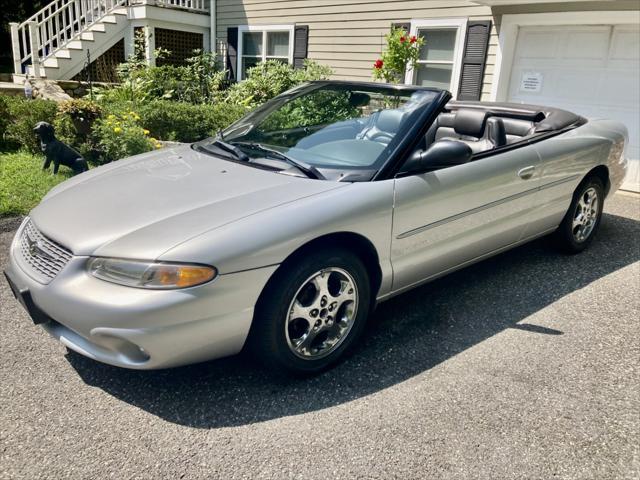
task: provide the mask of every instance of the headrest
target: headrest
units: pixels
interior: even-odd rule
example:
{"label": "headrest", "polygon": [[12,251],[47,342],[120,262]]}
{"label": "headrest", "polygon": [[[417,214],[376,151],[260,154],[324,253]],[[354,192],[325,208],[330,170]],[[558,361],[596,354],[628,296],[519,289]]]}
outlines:
{"label": "headrest", "polygon": [[479,138],[483,136],[485,120],[489,112],[480,110],[470,109],[459,109],[456,113],[454,121],[454,128],[455,132],[461,135],[469,136]]}
{"label": "headrest", "polygon": [[394,110],[383,110],[378,113],[378,117],[376,120],[376,126],[379,130],[390,133],[396,133],[399,129],[403,119],[407,112],[393,109]]}

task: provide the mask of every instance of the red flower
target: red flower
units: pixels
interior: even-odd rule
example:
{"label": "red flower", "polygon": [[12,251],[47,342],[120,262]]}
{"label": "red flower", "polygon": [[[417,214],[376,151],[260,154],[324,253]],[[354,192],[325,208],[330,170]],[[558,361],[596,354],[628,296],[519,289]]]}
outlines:
{"label": "red flower", "polygon": [[406,41],[406,37],[405,36],[401,36],[400,38],[400,42],[403,43]]}
{"label": "red flower", "polygon": [[415,36],[411,36],[410,41],[411,44],[415,43],[417,41],[417,37]]}
{"label": "red flower", "polygon": [[378,59],[374,64],[374,68],[377,69],[381,69],[383,66],[384,62],[380,59]]}

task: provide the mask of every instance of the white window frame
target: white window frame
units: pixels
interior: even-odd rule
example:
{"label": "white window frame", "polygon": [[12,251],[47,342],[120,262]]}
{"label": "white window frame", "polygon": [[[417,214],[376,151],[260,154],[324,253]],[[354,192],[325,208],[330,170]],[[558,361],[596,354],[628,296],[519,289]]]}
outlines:
{"label": "white window frame", "polygon": [[[457,29],[453,59],[452,61],[419,61],[418,64],[443,64],[452,65],[452,74],[449,89],[454,99],[457,97],[464,47],[466,36],[468,19],[465,16],[460,18],[433,19],[427,20],[411,20],[410,36],[418,36],[419,30]],[[405,83],[410,85],[415,83],[415,73],[413,68],[409,67],[406,72]]]}
{"label": "white window frame", "polygon": [[[286,57],[289,64],[293,64],[294,40],[295,42],[294,33],[295,28],[294,25],[243,25],[238,27],[238,45],[237,64],[238,80],[243,80],[242,61],[244,52],[243,39],[245,32],[262,32],[263,36],[262,37],[263,46],[262,53],[262,62],[266,61],[267,53],[267,32],[289,32],[289,45],[288,56]],[[277,58],[285,58],[284,56]]]}

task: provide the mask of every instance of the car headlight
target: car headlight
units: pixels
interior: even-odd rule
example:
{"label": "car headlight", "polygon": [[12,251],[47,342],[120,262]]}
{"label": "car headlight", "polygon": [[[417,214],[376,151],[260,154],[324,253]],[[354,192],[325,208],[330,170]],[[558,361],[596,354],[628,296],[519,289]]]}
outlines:
{"label": "car headlight", "polygon": [[177,289],[191,287],[205,283],[213,279],[217,274],[216,268],[210,266],[200,265],[131,260],[101,257],[93,257],[88,261],[87,269],[91,275],[102,280],[127,286],[150,289]]}

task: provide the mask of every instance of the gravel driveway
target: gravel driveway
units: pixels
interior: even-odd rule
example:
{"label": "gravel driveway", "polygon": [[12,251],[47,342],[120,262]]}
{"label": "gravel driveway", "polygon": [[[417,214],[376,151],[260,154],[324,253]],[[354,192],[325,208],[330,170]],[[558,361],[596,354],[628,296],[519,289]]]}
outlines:
{"label": "gravel driveway", "polygon": [[[558,254],[545,238],[471,267],[389,301],[378,308],[362,346],[347,362],[313,380],[282,380],[255,368],[239,357],[178,369],[153,372],[128,371],[96,363],[71,352],[33,325],[11,296],[6,282],[0,280],[0,478],[292,478],[315,479],[346,478],[581,478],[585,479],[636,478],[640,475],[640,198],[619,193],[608,201],[602,227],[591,249],[577,257]],[[4,266],[12,232],[0,233],[0,266]]]}

